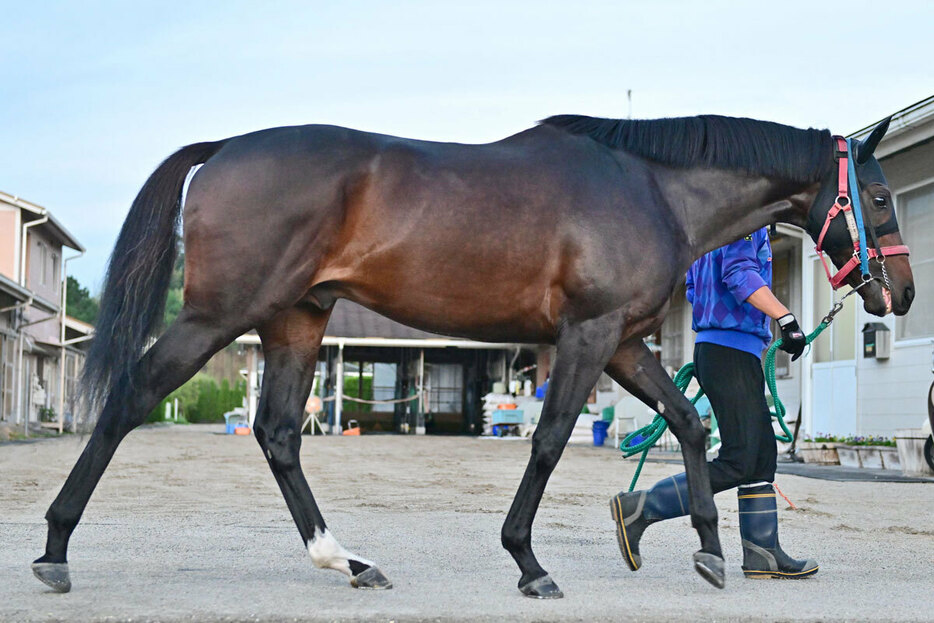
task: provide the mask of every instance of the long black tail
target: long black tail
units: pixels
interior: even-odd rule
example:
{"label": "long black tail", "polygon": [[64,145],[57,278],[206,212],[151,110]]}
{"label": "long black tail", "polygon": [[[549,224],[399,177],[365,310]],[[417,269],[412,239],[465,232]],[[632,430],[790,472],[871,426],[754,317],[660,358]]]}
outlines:
{"label": "long black tail", "polygon": [[128,393],[133,389],[133,370],[154,331],[160,327],[177,250],[177,235],[181,213],[181,196],[185,180],[192,166],[205,162],[218,151],[226,141],[193,144],[181,149],[169,157],[153,172],[136,197],[122,228],[110,259],[95,334],[83,369],[82,385],[89,410],[96,410],[110,396],[124,403],[125,395],[115,396],[116,392]]}

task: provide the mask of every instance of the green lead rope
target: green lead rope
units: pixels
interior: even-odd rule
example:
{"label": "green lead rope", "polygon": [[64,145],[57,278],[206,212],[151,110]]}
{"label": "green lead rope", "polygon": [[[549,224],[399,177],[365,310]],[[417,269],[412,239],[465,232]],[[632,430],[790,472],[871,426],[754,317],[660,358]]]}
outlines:
{"label": "green lead rope", "polygon": [[[633,491],[637,482],[648,453],[669,426],[661,415],[656,413],[651,423],[627,435],[621,443],[620,449],[627,458],[641,452],[642,454],[628,491]],[[776,440],[787,443],[792,441],[793,437],[784,420],[786,410],[777,393],[775,373],[775,360],[776,352],[783,342],[778,339],[769,348],[766,355],[764,367],[765,377],[769,392],[773,398],[774,408],[773,417],[777,419],[784,434],[776,434]],[[674,382],[681,392],[685,393],[695,373],[695,366],[692,361],[681,367],[674,378]],[[834,316],[829,315],[805,338],[808,345],[828,327]],[[704,394],[702,389],[689,400],[693,406]],[[630,446],[636,438],[642,439]]]}

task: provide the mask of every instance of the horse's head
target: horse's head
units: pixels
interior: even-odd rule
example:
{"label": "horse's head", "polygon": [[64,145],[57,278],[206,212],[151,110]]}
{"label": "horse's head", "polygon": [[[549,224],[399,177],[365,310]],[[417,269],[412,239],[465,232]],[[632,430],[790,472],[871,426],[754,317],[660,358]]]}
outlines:
{"label": "horse's head", "polygon": [[[888,128],[890,119],[886,119],[877,126],[865,141],[851,140],[853,163],[857,182],[849,181],[850,201],[859,192],[867,246],[873,250],[877,244],[883,249],[902,246],[891,194],[881,168],[873,153]],[[875,315],[882,316],[891,311],[898,315],[906,314],[914,297],[914,284],[907,254],[902,250],[897,254],[887,254],[883,266],[877,258],[869,257],[869,273],[875,278],[858,289],[866,311]],[[818,242],[830,211],[837,204],[845,205],[847,201],[838,198],[839,169],[838,165],[841,154],[837,153],[837,161],[822,182],[808,216],[808,230],[814,240]],[[848,217],[842,212],[830,221],[820,245],[838,269],[844,268],[854,257],[854,244],[846,222]],[[840,285],[860,286],[864,280],[858,265],[845,276]]]}

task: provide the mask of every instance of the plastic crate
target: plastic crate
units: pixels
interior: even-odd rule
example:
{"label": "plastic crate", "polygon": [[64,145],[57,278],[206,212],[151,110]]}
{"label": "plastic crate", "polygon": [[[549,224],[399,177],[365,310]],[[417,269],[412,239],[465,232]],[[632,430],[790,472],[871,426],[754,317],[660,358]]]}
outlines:
{"label": "plastic crate", "polygon": [[492,425],[507,424],[520,424],[524,423],[524,413],[520,410],[512,409],[514,410],[494,410],[492,414]]}

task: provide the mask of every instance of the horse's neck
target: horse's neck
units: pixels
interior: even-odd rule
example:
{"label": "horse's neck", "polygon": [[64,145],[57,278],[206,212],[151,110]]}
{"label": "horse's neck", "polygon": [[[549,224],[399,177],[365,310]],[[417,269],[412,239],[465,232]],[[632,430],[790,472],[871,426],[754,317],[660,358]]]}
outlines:
{"label": "horse's neck", "polygon": [[659,176],[660,185],[691,246],[692,257],[697,258],[709,251],[734,241],[773,222],[785,222],[804,227],[807,211],[817,191],[817,184],[792,183],[746,173],[716,169],[676,170],[669,169]]}

